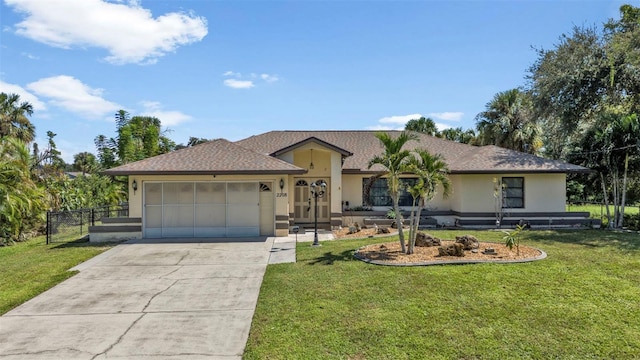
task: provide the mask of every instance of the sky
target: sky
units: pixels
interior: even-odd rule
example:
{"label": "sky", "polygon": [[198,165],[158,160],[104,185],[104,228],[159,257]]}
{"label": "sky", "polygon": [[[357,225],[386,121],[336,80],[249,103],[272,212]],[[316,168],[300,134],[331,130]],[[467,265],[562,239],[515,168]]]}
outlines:
{"label": "sky", "polygon": [[233,141],[272,130],[360,130],[401,129],[410,118],[431,117],[441,129],[450,127],[475,128],[475,118],[496,93],[526,85],[527,70],[537,59],[536,49],[552,49],[563,33],[569,34],[574,26],[600,26],[610,18],[619,18],[619,7],[625,3],[640,7],[640,0],[438,1],[172,1],[153,0],[119,1],[87,0],[0,0],[0,92],[15,93],[33,105],[31,120],[37,128],[36,142],[45,148],[47,130],[56,133],[55,141],[66,162],[73,162],[73,155],[85,151],[96,153],[94,138],[99,135],[115,136],[115,113],[122,108],[133,115],[158,117],[172,140],[186,144],[190,136],[209,139],[224,138]]}

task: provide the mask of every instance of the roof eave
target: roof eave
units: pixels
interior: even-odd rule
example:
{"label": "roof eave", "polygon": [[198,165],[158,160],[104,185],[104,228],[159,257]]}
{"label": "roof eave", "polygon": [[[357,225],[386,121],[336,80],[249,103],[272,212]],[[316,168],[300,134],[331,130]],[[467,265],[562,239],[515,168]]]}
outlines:
{"label": "roof eave", "polygon": [[304,169],[292,169],[290,170],[222,170],[218,171],[212,170],[184,171],[175,171],[159,170],[157,171],[151,170],[113,171],[107,170],[100,173],[104,175],[118,176],[137,175],[252,175],[275,174],[304,174],[308,171]]}

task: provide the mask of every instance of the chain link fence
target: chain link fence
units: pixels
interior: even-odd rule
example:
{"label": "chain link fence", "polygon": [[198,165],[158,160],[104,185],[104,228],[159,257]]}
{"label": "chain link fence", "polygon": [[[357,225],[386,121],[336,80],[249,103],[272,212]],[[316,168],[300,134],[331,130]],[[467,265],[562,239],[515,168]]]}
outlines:
{"label": "chain link fence", "polygon": [[122,204],[120,205],[104,206],[95,208],[56,212],[47,212],[46,231],[46,240],[47,244],[58,242],[63,242],[76,240],[88,234],[89,226],[100,225],[103,218],[120,217],[128,217],[128,204]]}

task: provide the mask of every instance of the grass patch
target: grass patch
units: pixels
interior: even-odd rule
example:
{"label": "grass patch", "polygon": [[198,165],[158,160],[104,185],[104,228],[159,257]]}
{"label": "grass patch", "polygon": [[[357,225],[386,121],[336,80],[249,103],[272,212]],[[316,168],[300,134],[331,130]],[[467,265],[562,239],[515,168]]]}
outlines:
{"label": "grass patch", "polygon": [[72,267],[112,247],[115,243],[107,244],[93,244],[85,240],[70,241],[63,244],[54,244],[46,245],[46,239],[43,235],[27,241],[16,243],[12,246],[0,247],[0,261],[2,272],[0,280],[0,315],[5,313],[75,274],[67,270]]}
{"label": "grass patch", "polygon": [[[573,212],[589,212],[591,218],[597,218],[606,217],[607,213],[607,207],[603,205],[597,204],[582,204],[578,205],[574,204],[566,204],[566,211]],[[640,211],[640,205],[631,205],[627,204],[625,207],[625,215],[638,216]],[[613,214],[614,206],[609,204],[609,207],[610,214]]]}
{"label": "grass patch", "polygon": [[[265,275],[244,358],[249,359],[499,359],[509,358],[528,359],[556,358],[569,359],[625,359],[640,358],[640,286],[640,237],[636,234],[617,233],[598,230],[577,231],[526,231],[521,244],[540,248],[547,252],[549,258],[537,262],[517,264],[483,264],[421,267],[391,267],[370,265],[354,259],[351,255],[355,249],[366,244],[385,242],[390,239],[375,239],[323,242],[322,247],[313,249],[308,243],[297,244],[298,263],[269,265]],[[483,241],[502,242],[503,233],[492,231],[471,231]],[[450,239],[470,231],[431,231],[434,236]]]}

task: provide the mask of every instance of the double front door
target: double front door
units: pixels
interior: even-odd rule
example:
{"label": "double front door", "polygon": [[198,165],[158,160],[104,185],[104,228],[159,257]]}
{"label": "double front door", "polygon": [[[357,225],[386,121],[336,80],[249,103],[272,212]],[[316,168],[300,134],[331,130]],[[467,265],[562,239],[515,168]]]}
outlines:
{"label": "double front door", "polygon": [[315,200],[311,191],[311,184],[314,182],[319,183],[323,179],[327,184],[325,194],[317,199],[317,222],[330,222],[330,205],[329,179],[323,178],[314,179],[310,178],[297,178],[295,183],[294,198],[294,221],[297,223],[313,223],[315,220]]}

